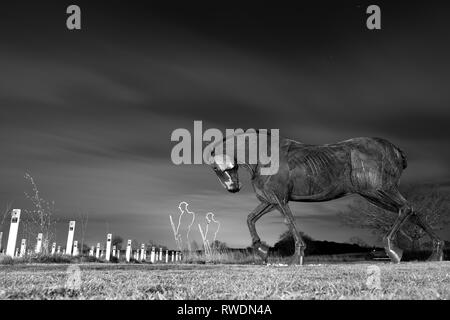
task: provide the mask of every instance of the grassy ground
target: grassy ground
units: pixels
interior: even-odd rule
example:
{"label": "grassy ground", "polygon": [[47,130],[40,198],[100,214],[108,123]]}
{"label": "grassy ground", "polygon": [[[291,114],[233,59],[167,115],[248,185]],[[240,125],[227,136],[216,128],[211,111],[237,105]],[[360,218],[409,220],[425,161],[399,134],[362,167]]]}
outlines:
{"label": "grassy ground", "polygon": [[[177,265],[119,264],[21,264],[0,266],[0,299],[450,299],[450,262],[446,261],[438,263],[416,262],[396,264],[384,263],[333,264],[307,265],[300,267],[288,267],[273,265],[203,265],[183,264]],[[368,278],[371,274],[369,266],[377,265],[380,272],[380,287],[376,288],[373,281],[370,289],[367,284]]]}

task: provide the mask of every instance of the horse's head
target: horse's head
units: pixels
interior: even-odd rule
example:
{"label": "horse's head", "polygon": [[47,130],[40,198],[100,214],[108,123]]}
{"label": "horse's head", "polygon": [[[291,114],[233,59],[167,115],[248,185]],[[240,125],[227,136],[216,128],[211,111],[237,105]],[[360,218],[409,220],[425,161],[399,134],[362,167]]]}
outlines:
{"label": "horse's head", "polygon": [[217,156],[212,155],[210,162],[210,164],[217,176],[222,185],[230,192],[234,193],[239,191],[242,185],[239,182],[238,169],[238,165],[236,161],[224,153],[223,155],[215,155]]}

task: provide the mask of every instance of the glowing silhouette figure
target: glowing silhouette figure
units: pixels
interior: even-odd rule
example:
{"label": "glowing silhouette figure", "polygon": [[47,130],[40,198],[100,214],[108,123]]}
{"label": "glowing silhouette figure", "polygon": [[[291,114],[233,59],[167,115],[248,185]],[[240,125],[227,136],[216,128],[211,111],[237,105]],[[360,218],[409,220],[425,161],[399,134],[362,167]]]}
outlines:
{"label": "glowing silhouette figure", "polygon": [[[188,250],[191,251],[191,245],[189,240],[189,236],[191,229],[192,225],[194,224],[195,218],[195,213],[188,210],[188,203],[183,201],[179,205],[179,210],[181,211],[180,218],[181,220],[181,217],[185,212],[193,217],[190,223],[187,227],[186,237],[187,241]],[[184,210],[183,211],[182,206],[184,206]]]}
{"label": "glowing silhouette figure", "polygon": [[201,235],[203,241],[205,252],[207,256],[212,254],[212,250],[210,241],[208,240],[208,236],[209,230],[210,232],[209,226],[212,222],[217,225],[217,228],[215,232],[214,231],[214,236],[212,240],[213,245],[216,240],[217,234],[220,228],[220,222],[216,220],[215,221],[214,215],[212,212],[208,212],[205,217],[206,223],[205,230],[204,232],[200,224],[198,224]]}
{"label": "glowing silhouette figure", "polygon": [[193,224],[195,219],[195,213],[188,210],[188,203],[184,201],[181,201],[178,207],[180,211],[180,213],[178,219],[178,223],[176,227],[175,224],[171,215],[169,216],[170,218],[172,228],[176,244],[179,250],[182,250],[183,244],[182,236],[180,232],[181,221],[182,217],[185,213],[192,216],[192,217],[191,221],[187,227],[186,237],[187,241],[188,250],[191,251],[191,246],[189,240],[189,235]]}

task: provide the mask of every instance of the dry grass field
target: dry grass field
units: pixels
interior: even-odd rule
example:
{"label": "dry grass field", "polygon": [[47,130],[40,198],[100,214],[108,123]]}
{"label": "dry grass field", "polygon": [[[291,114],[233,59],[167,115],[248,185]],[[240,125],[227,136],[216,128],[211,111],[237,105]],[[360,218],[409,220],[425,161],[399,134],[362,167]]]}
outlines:
{"label": "dry grass field", "polygon": [[312,264],[299,267],[270,265],[201,265],[187,264],[169,265],[133,264],[104,264],[100,263],[78,264],[21,264],[0,266],[0,299],[450,299],[450,262],[446,261],[441,263],[415,262],[396,264],[376,262],[380,276],[380,287],[368,287],[368,267],[374,263],[342,264]]}

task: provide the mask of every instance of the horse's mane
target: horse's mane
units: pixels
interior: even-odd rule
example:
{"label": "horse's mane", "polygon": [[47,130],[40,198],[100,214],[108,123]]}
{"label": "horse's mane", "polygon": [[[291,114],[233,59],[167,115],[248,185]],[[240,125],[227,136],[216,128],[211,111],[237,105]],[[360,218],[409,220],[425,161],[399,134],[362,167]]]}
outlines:
{"label": "horse's mane", "polygon": [[[211,148],[210,154],[213,155],[216,147],[217,146],[224,143],[229,139],[243,135],[247,135],[252,133],[256,135],[258,139],[258,137],[261,130],[262,129],[253,129],[253,131],[249,133],[249,132],[244,131],[240,132],[235,132],[233,134],[226,136],[220,141],[215,142],[212,146],[208,147]],[[271,129],[266,129],[264,133],[268,136],[272,136]],[[280,136],[279,137],[280,141],[285,140],[291,140]],[[234,131],[238,130],[234,129]]]}

